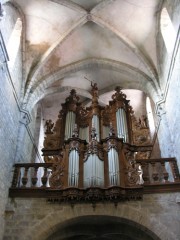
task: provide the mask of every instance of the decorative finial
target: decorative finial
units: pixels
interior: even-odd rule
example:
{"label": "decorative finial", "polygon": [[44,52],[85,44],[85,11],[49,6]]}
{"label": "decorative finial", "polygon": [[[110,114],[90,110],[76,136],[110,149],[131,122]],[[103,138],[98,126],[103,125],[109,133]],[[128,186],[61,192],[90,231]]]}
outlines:
{"label": "decorative finial", "polygon": [[76,94],[75,88],[74,90],[73,88],[70,92],[70,93],[69,97],[66,98],[66,102],[74,102],[74,103],[79,101],[79,98]]}
{"label": "decorative finial", "polygon": [[116,92],[121,93],[119,92],[123,89],[119,86],[116,86],[115,89]]}

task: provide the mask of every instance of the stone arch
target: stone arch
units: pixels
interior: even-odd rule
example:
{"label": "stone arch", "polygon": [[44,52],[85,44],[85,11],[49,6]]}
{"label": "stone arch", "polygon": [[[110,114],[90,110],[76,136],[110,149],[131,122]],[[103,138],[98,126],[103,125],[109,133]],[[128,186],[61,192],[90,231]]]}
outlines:
{"label": "stone arch", "polygon": [[[59,229],[61,225],[69,221],[80,217],[91,216],[98,216],[115,217],[123,219],[132,223],[137,226],[141,226],[142,229],[146,229],[153,233],[157,238],[161,240],[165,239],[172,240],[179,239],[170,231],[168,231],[167,226],[163,225],[157,218],[153,218],[148,215],[148,211],[143,213],[142,210],[125,204],[120,204],[116,207],[111,204],[98,204],[95,210],[91,205],[87,205],[79,205],[72,207],[68,206],[64,206],[60,208],[60,210],[49,214],[37,225],[31,228],[26,233],[27,239],[32,240],[30,239],[37,240],[45,240]],[[19,239],[22,240],[22,238]]]}
{"label": "stone arch", "polygon": [[136,239],[157,240],[161,240],[157,236],[148,229],[141,225],[130,220],[129,220],[115,216],[108,216],[104,215],[94,216],[83,216],[71,219],[66,221],[60,225],[58,231],[54,233],[49,237],[45,240],[74,239],[89,239],[89,238],[94,240],[97,239],[115,239],[132,240]]}
{"label": "stone arch", "polygon": [[[112,60],[108,59],[89,58],[91,59],[87,59],[70,64],[60,68],[55,73],[51,74],[49,74],[44,78],[36,85],[32,85],[31,88],[31,92],[23,101],[27,103],[26,108],[30,111],[34,105],[41,99],[46,95],[46,93],[45,89],[48,88],[52,84],[60,79],[67,77],[68,75],[90,67],[106,69],[126,74],[132,80],[129,87],[130,88],[138,89],[143,91],[150,95],[154,102],[158,101],[159,95],[159,89],[157,89],[153,82],[151,78],[141,71],[140,70],[126,64]],[[134,80],[135,77],[141,80],[138,81],[138,82]],[[122,82],[122,87],[127,83]]]}

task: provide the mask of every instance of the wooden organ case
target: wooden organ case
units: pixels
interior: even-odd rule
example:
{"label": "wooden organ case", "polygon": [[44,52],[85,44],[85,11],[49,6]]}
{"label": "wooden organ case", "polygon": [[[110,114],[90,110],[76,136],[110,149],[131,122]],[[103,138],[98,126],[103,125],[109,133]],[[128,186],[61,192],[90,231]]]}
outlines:
{"label": "wooden organ case", "polygon": [[107,106],[101,106],[98,102],[98,91],[97,84],[91,84],[92,88],[91,92],[92,98],[91,106],[84,108],[80,102],[75,90],[71,90],[69,97],[65,101],[59,114],[58,119],[54,125],[51,120],[46,121],[46,128],[43,152],[45,163],[52,163],[51,174],[49,180],[51,195],[50,200],[55,200],[62,201],[66,200],[77,201],[97,201],[107,199],[116,202],[125,199],[142,199],[143,188],[141,184],[142,178],[142,172],[146,173],[146,168],[137,164],[136,159],[145,159],[149,158],[152,147],[150,143],[149,130],[146,121],[137,121],[134,115],[130,102],[126,99],[126,95],[122,92],[120,87],[116,87],[115,92],[112,96],[112,99]]}

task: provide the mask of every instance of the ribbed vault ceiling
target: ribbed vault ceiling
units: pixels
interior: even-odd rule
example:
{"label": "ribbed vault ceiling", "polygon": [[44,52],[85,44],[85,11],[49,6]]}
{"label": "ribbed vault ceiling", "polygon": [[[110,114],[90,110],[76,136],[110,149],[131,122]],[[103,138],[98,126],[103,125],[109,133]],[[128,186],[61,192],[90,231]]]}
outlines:
{"label": "ribbed vault ceiling", "polygon": [[75,87],[79,89],[79,94],[83,93],[83,97],[89,99],[90,85],[90,81],[97,82],[100,92],[105,93],[112,90],[115,85],[119,85],[126,89],[139,89],[150,95],[155,101],[160,92],[158,80],[156,35],[158,28],[158,14],[163,0],[144,0],[142,1],[134,0],[41,0],[13,0],[12,3],[19,7],[24,15],[25,22],[24,26],[25,30],[26,70],[25,74],[26,84],[24,103],[25,102],[31,106],[44,97],[46,103],[46,96],[55,94],[53,98],[55,101],[59,94],[69,87]]}

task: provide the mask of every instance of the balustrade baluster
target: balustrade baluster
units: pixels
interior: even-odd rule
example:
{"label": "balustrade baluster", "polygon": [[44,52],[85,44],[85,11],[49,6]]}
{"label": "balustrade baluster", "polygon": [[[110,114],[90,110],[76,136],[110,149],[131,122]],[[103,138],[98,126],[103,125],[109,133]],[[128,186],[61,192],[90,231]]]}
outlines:
{"label": "balustrade baluster", "polygon": [[178,166],[176,161],[175,160],[171,162],[170,163],[170,164],[172,172],[174,179],[175,182],[179,182],[180,180],[180,178]]}
{"label": "balustrade baluster", "polygon": [[20,187],[18,186],[20,175],[20,167],[16,166],[15,166],[13,178],[12,183],[12,188]]}
{"label": "balustrade baluster", "polygon": [[28,173],[29,167],[25,167],[24,176],[22,178],[22,182],[23,186],[21,187],[26,187],[28,180]]}
{"label": "balustrade baluster", "polygon": [[143,164],[141,161],[141,165],[143,172],[142,176],[144,183],[145,184],[146,184],[150,183],[149,178],[149,163],[147,163],[143,162]]}
{"label": "balustrade baluster", "polygon": [[43,183],[42,187],[46,187],[47,182],[48,178],[48,174],[47,167],[44,167],[44,175],[41,177],[42,185]]}
{"label": "balustrade baluster", "polygon": [[35,187],[37,183],[38,179],[37,175],[38,169],[40,167],[34,167],[34,173],[32,178],[31,179],[32,186]]}
{"label": "balustrade baluster", "polygon": [[151,161],[152,171],[152,177],[155,182],[159,181],[159,173],[157,171],[156,163],[152,162]]}
{"label": "balustrade baluster", "polygon": [[161,162],[162,169],[163,173],[163,178],[165,182],[167,182],[169,177],[169,175],[167,171],[166,172],[165,162]]}

